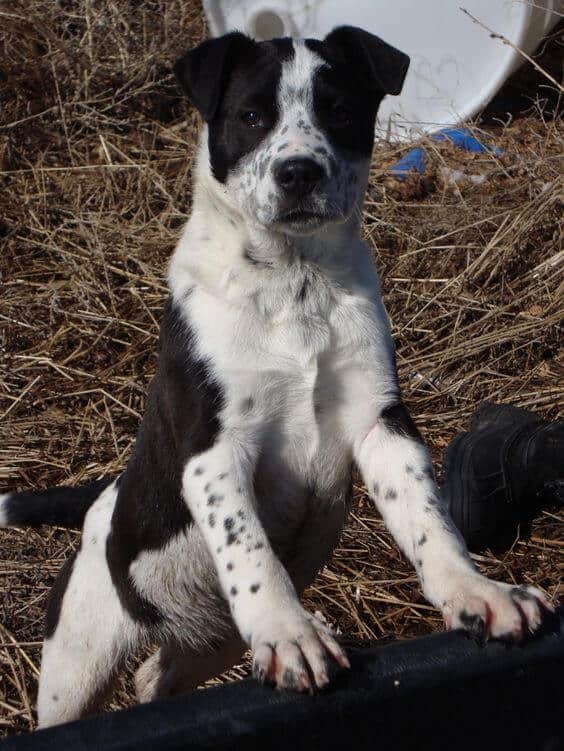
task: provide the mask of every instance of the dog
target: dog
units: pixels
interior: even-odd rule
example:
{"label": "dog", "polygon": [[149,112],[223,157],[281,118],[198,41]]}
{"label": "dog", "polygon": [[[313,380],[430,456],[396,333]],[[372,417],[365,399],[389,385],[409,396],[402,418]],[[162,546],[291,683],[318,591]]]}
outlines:
{"label": "dog", "polygon": [[161,327],[159,363],[132,455],[123,474],[81,487],[3,495],[0,504],[1,526],[52,524],[83,527],[80,548],[64,566],[53,587],[47,609],[38,703],[40,727],[80,718],[99,705],[128,655],[151,643],[161,646],[136,672],[137,698],[147,701],[185,691],[233,666],[250,646],[255,677],[283,689],[307,692],[325,687],[333,669],[348,667],[347,657],[326,625],[303,609],[299,597],[334,550],[350,510],[351,466],[356,465],[389,530],[416,570],[426,599],[442,613],[448,628],[463,628],[475,635],[517,641],[538,629],[549,603],[538,589],[492,582],[477,572],[441,501],[428,452],[400,396],[392,337],[370,253],[360,236],[362,205],[372,153],[376,112],[383,96],[400,94],[410,58],[377,37],[358,28],[342,26],[321,40],[278,39],[259,43],[236,31],[189,50],[175,65],[177,81],[204,121],[194,172],[193,208],[171,260],[168,276],[170,293]]}

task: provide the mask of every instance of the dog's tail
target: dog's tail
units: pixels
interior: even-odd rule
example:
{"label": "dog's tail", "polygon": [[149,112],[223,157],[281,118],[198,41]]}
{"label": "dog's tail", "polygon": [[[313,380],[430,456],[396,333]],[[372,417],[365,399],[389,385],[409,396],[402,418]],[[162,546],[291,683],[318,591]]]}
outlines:
{"label": "dog's tail", "polygon": [[116,478],[110,477],[103,478],[77,487],[55,487],[40,491],[27,491],[11,494],[0,494],[0,527],[38,527],[42,525],[57,526],[72,529],[81,529],[85,517],[88,510],[101,493]]}

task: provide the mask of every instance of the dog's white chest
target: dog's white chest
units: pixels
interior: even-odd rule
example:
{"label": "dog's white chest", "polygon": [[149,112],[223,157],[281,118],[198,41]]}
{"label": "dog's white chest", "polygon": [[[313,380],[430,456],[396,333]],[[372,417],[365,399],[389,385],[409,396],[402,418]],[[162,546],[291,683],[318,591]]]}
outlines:
{"label": "dog's white chest", "polygon": [[[220,373],[224,399],[222,423],[225,428],[256,436],[266,448],[264,463],[274,471],[296,473],[303,485],[303,478],[312,477],[325,488],[332,487],[350,461],[350,435],[347,429],[352,411],[365,412],[369,421],[370,405],[382,384],[373,366],[375,349],[381,354],[379,361],[392,373],[388,327],[383,309],[366,295],[308,265],[273,274],[267,271],[228,280],[221,298],[197,286],[187,298],[187,316],[193,329],[199,350],[215,373]],[[237,299],[238,284],[247,292],[246,297]],[[248,296],[249,286],[254,285],[254,292]]]}

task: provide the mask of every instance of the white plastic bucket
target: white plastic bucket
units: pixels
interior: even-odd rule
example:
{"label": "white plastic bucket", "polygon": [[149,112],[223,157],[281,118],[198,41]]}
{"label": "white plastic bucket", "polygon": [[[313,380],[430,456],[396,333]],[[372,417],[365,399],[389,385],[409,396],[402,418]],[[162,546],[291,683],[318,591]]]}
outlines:
{"label": "white plastic bucket", "polygon": [[492,32],[501,35],[527,54],[532,53],[542,38],[564,14],[564,0],[348,0],[203,0],[212,35],[220,35],[232,29],[242,30],[260,40],[280,36],[314,37],[321,38],[337,25],[344,24],[360,26],[378,35],[411,56],[411,66],[401,96],[385,98],[380,110],[376,134],[395,140],[412,140],[422,134],[460,123],[472,117],[489,102],[507,78],[524,60],[523,56],[472,20],[460,7],[464,8]]}

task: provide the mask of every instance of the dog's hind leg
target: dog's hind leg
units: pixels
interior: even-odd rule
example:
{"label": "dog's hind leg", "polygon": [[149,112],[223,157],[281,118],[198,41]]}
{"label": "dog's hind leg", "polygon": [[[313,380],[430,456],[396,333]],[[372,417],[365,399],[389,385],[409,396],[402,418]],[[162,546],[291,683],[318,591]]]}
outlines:
{"label": "dog's hind leg", "polygon": [[137,697],[140,702],[147,702],[180,694],[195,688],[206,681],[219,675],[232,667],[240,661],[247,647],[237,634],[213,652],[197,652],[175,644],[166,644],[162,646],[140,666],[135,677]]}
{"label": "dog's hind leg", "polygon": [[136,646],[141,635],[141,629],[122,607],[112,581],[105,554],[107,536],[116,495],[115,485],[111,485],[103,492],[86,516],[81,547],[74,558],[66,563],[53,588],[47,611],[38,700],[38,715],[40,728],[73,720],[93,711],[104,698],[128,652]]}

